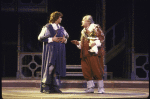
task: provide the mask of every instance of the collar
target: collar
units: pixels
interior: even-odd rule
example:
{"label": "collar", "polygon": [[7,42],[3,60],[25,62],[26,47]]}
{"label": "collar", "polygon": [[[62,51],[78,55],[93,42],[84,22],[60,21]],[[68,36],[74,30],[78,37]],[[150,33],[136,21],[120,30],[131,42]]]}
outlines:
{"label": "collar", "polygon": [[56,23],[51,23],[52,26],[54,30],[56,30],[60,28],[60,25],[58,23],[58,28]]}

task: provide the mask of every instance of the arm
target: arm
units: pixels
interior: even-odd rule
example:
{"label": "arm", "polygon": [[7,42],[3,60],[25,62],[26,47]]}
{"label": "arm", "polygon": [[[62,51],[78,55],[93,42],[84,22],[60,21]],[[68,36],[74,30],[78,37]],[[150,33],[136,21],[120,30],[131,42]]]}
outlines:
{"label": "arm", "polygon": [[50,43],[54,41],[57,42],[59,42],[59,38],[56,37],[56,35],[53,37],[51,37],[43,39],[40,41]]}
{"label": "arm", "polygon": [[44,26],[41,31],[41,32],[38,37],[38,40],[42,42],[45,42],[50,43],[54,41],[57,42],[61,41],[60,40],[60,38],[58,37],[56,37],[56,34],[54,37],[50,37],[50,31],[46,28],[48,27]]}
{"label": "arm", "polygon": [[101,42],[102,44],[104,42],[105,38],[104,34],[99,25],[96,25],[97,35],[97,36]]}
{"label": "arm", "polygon": [[81,49],[81,41],[73,40],[70,42],[74,44],[80,49]]}
{"label": "arm", "polygon": [[96,42],[91,45],[93,46],[97,45],[95,46],[100,47],[104,41],[105,39],[105,38],[104,34],[99,25],[95,24],[94,28],[96,31],[96,35],[98,38],[99,39],[94,41]]}
{"label": "arm", "polygon": [[67,33],[65,29],[64,30],[65,38],[68,39],[69,38],[69,34]]}
{"label": "arm", "polygon": [[50,36],[50,31],[46,28],[48,27],[44,26],[41,31],[38,37],[38,40],[44,42],[49,42],[47,43],[53,42],[52,39],[53,38],[48,36]]}
{"label": "arm", "polygon": [[84,34],[85,30],[84,28],[81,32],[81,34],[80,41],[74,40],[71,41],[71,43],[75,44],[80,50],[81,48],[81,40]]}
{"label": "arm", "polygon": [[80,49],[81,49],[81,41],[78,41],[80,43],[76,46]]}
{"label": "arm", "polygon": [[69,39],[69,35],[68,34],[64,28],[65,27],[62,27],[63,29],[64,34],[62,40],[61,38],[61,43],[65,43],[66,45],[67,41],[68,37]]}
{"label": "arm", "polygon": [[99,52],[100,52],[99,55],[103,55],[104,57],[105,53],[105,41],[104,43],[105,39],[105,36],[103,32],[100,27],[99,25],[97,28],[98,33],[97,31],[98,35],[98,36],[101,42],[101,48]]}

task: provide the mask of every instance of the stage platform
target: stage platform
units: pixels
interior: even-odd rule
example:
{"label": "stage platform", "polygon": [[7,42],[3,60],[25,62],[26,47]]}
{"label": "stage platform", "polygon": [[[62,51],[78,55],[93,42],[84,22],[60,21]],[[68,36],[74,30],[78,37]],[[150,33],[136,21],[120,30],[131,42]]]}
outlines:
{"label": "stage platform", "polygon": [[95,85],[94,93],[87,93],[89,94],[84,93],[84,91],[86,88],[86,81],[82,79],[72,79],[66,80],[68,79],[62,79],[61,82],[61,89],[63,93],[59,94],[50,94],[40,93],[40,80],[24,80],[13,78],[2,78],[2,95],[3,99],[55,99],[53,98],[58,99],[64,98],[62,99],[70,98],[68,99],[77,98],[99,98],[97,99],[102,98],[145,98],[149,97],[149,81],[138,81],[120,80],[104,80],[104,84],[105,92],[104,94],[98,94],[97,91],[97,85],[96,81],[94,81]]}
{"label": "stage platform", "polygon": [[[149,88],[149,81],[139,81],[123,80],[119,80],[115,79],[117,80],[104,80],[104,87],[107,88]],[[25,80],[13,78],[2,78],[2,87],[31,87],[40,88],[40,80]],[[59,87],[64,88],[85,88],[86,86],[86,81],[82,79],[62,79],[61,82],[61,86]],[[97,83],[94,79],[95,86],[97,87]]]}

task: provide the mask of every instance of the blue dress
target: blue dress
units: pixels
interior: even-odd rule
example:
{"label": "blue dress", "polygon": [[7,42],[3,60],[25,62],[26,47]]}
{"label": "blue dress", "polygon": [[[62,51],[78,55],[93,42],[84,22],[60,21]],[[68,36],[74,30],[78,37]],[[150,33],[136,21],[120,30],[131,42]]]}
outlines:
{"label": "blue dress", "polygon": [[[41,38],[40,41],[44,42],[43,43],[42,61],[41,78],[41,83],[44,84],[42,83],[49,85],[51,85],[53,80],[54,80],[54,76],[53,78],[54,72],[57,75],[64,77],[66,74],[66,54],[65,43],[58,42],[54,42],[48,43],[48,37]],[[47,28],[50,32],[49,38],[50,37],[54,37],[57,32],[56,38],[57,37],[63,37],[63,34],[65,37],[64,30],[64,29],[61,25],[60,28],[56,31],[54,30],[51,24],[47,24],[46,26]],[[50,66],[52,65],[54,66],[54,70],[52,74],[49,74],[49,66]],[[66,36],[67,39],[70,36]]]}

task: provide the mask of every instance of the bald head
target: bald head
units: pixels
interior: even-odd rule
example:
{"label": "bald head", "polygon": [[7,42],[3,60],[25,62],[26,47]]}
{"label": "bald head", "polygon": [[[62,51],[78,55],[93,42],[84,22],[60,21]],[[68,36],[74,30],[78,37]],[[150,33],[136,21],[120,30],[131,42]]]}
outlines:
{"label": "bald head", "polygon": [[93,19],[91,15],[87,15],[83,17],[82,21],[82,25],[83,27],[87,27],[91,24],[94,23]]}

